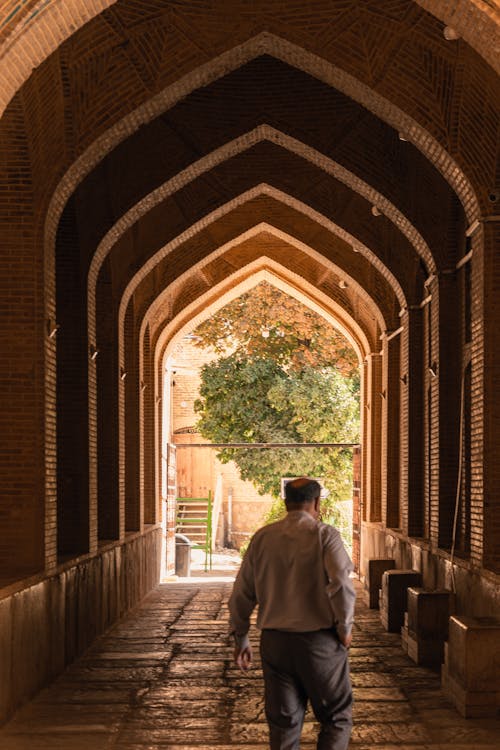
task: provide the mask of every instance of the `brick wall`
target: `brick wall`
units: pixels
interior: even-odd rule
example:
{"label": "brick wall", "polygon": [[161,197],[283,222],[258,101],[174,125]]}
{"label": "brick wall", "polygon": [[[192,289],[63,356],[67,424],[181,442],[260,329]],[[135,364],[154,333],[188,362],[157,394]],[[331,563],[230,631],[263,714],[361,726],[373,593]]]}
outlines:
{"label": "brick wall", "polygon": [[7,580],[44,569],[45,564],[45,533],[55,529],[53,514],[48,527],[44,529],[45,508],[44,487],[43,397],[44,393],[43,346],[46,333],[41,318],[41,263],[35,252],[36,240],[34,195],[28,154],[18,147],[23,140],[24,112],[22,101],[18,100],[3,117],[3,136],[0,142],[2,184],[1,191],[1,224],[2,248],[0,260],[0,292],[2,324],[0,328],[0,370],[1,398],[0,421],[0,465],[2,536],[0,543],[0,569]]}

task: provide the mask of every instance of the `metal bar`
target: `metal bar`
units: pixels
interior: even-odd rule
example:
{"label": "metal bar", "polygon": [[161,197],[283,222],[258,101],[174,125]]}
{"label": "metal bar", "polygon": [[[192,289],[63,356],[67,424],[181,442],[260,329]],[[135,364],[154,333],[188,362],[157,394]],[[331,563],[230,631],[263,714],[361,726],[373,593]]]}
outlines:
{"label": "metal bar", "polygon": [[212,568],[212,514],[211,493],[210,489],[208,493],[207,514],[206,536],[205,545],[205,571],[207,571],[207,562],[208,564],[207,554],[209,558],[210,571]]}
{"label": "metal bar", "polygon": [[360,443],[214,443],[188,443],[184,444],[178,444],[176,448],[320,448],[324,447],[331,448],[335,447],[340,448],[355,448],[360,447]]}
{"label": "metal bar", "polygon": [[473,250],[470,250],[456,265],[456,269],[458,270],[459,269],[473,258]]}
{"label": "metal bar", "polygon": [[404,326],[400,326],[400,327],[389,334],[387,336],[387,340],[388,342],[400,334],[404,331]]}
{"label": "metal bar", "polygon": [[202,502],[207,503],[207,498],[202,498],[182,497],[177,497],[176,499],[182,503],[185,504],[191,502],[193,502],[197,504],[201,504]]}

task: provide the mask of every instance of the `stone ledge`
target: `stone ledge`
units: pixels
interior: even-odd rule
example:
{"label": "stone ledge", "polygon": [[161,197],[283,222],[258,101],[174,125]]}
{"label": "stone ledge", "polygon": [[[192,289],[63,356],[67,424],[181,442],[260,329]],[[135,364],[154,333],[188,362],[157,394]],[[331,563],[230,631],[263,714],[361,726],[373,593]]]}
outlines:
{"label": "stone ledge", "polygon": [[40,577],[26,587],[0,600],[0,725],[19,707],[45,686],[90,645],[95,638],[104,632],[142,599],[159,582],[161,547],[161,528],[155,528],[126,540],[72,565],[67,564],[58,574],[47,578]]}

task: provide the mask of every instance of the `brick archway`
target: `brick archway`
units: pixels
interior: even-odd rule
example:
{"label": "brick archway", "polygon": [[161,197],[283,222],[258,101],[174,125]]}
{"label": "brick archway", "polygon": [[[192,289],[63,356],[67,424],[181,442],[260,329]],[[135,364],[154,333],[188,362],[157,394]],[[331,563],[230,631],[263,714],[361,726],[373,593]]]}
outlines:
{"label": "brick archway", "polygon": [[[261,222],[249,230],[235,237],[199,262],[191,269],[182,275],[159,295],[149,306],[142,317],[141,331],[150,324],[154,329],[158,324],[159,307],[163,310],[161,317],[166,320],[175,318],[181,320],[185,315],[184,308],[172,310],[172,301],[179,297],[184,284],[188,283],[190,278],[201,272],[215,260],[229,255],[231,249],[257,238],[264,233],[295,247],[315,261],[323,276],[329,270],[348,282],[348,286],[365,302],[367,308],[372,310],[382,331],[386,330],[391,326],[385,312],[381,310],[374,299],[347,270],[327,259],[311,247],[292,235],[265,222]],[[122,300],[120,316],[120,328],[123,328],[126,308],[132,293],[131,289]],[[201,303],[197,299],[186,303],[191,306],[187,316],[189,322],[192,318],[197,305]],[[283,269],[283,263],[262,254],[263,263],[272,263]],[[298,272],[293,272],[290,264],[286,274],[297,281],[299,277]],[[345,319],[346,312],[341,314],[342,307],[337,305],[336,310],[341,320]],[[398,302],[404,307],[406,302],[404,296],[398,297]],[[212,292],[213,280],[211,276],[209,288],[204,296]],[[333,298],[325,298],[325,304],[334,304]],[[367,341],[363,351],[369,351],[370,347]],[[321,285],[316,285],[316,289],[321,292]],[[252,259],[251,263],[261,263]],[[402,291],[399,287],[398,291],[402,295]],[[241,268],[247,268],[246,264]]]}
{"label": "brick archway", "polygon": [[[57,227],[64,205],[76,187],[107,153],[140,128],[193,91],[210,83],[258,56],[265,54],[275,57],[307,73],[346,94],[382,120],[404,134],[444,176],[459,197],[471,224],[480,214],[478,200],[468,178],[444,148],[418,123],[392,103],[358,80],[327,61],[275,35],[264,32],[245,43],[228,51],[188,74],[128,115],[98,138],[69,168],[55,190],[48,209],[45,230],[46,253],[50,256],[54,245]],[[50,261],[45,269],[51,274]]]}
{"label": "brick archway", "polygon": [[[120,309],[119,328],[122,328],[126,308],[136,287],[157,264],[168,255],[170,251],[195,235],[236,207],[252,200],[257,196],[266,195],[274,198],[285,205],[292,207],[302,213],[351,245],[355,250],[368,259],[386,280],[393,290],[401,306],[404,307],[407,303],[402,287],[391,271],[377,257],[369,248],[343,229],[301,202],[271,186],[262,184],[243,194],[190,227],[185,232],[159,251],[151,260],[136,273],[127,286],[120,303]],[[92,284],[89,293],[89,340],[95,340],[95,314],[92,307],[92,299],[95,294],[95,279],[88,276]],[[225,252],[225,247],[216,252]]]}
{"label": "brick archway", "polygon": [[[155,339],[154,330],[158,323],[155,319],[155,310],[165,308],[165,301],[169,299],[169,306],[163,315],[171,308],[172,300],[180,298],[184,301],[183,287],[189,284],[189,279],[194,278],[212,263],[216,265],[218,260],[224,263],[232,248],[245,240],[249,242],[261,232],[267,230],[271,235],[281,239],[300,249],[313,259],[318,266],[335,270],[336,266],[296,238],[264,223],[252,228],[242,236],[237,236],[196,264],[191,270],[163,289],[158,298],[147,311],[141,312],[141,305],[137,302],[133,304],[134,316],[138,316],[141,327],[140,341],[143,337],[145,326],[150,330],[149,339],[152,343]],[[124,345],[125,337],[125,326],[130,335],[129,304],[136,289],[147,277],[145,268],[130,283],[121,301],[118,319],[119,353],[119,367],[125,372],[136,371],[133,363],[127,356]],[[364,291],[354,277],[350,277],[347,268],[336,269],[366,305],[366,309],[371,309],[378,320],[378,331],[394,330],[399,324],[393,313],[391,318],[387,308],[382,314],[377,309],[377,304],[370,296],[368,292]],[[406,309],[407,301],[398,283],[394,291],[390,292],[390,284],[386,282],[388,294],[392,293],[397,297],[396,310]],[[190,242],[196,244],[202,231],[210,230],[210,223],[202,222],[199,227],[192,227],[189,231]],[[95,392],[94,368],[91,364],[89,373],[91,414],[94,415],[95,401]],[[120,414],[130,413],[131,409],[125,407],[121,400]],[[371,349],[377,349],[378,339],[370,343]],[[209,277],[211,287],[216,281],[210,272]],[[168,261],[167,246],[161,255]],[[146,272],[153,275],[155,268],[153,264]],[[280,197],[274,190],[266,192],[275,197]],[[193,305],[189,309],[189,319],[193,314]],[[180,313],[177,308],[174,313],[177,317]],[[249,196],[243,196],[247,199],[253,197],[253,193]],[[380,272],[380,278],[384,280],[384,274]],[[123,398],[122,390],[118,397]],[[155,398],[161,398],[157,392]],[[157,370],[158,362],[153,369]]]}
{"label": "brick archway", "polygon": [[[366,455],[366,464],[364,468],[363,489],[365,490],[366,502],[370,508],[369,513],[380,512],[376,510],[380,488],[376,473],[372,474],[373,470],[381,461],[378,451],[384,452],[387,441],[387,432],[383,427],[389,417],[389,412],[397,407],[397,401],[392,390],[388,395],[385,404],[389,405],[389,410],[379,408],[381,403],[378,391],[382,376],[382,371],[389,373],[389,358],[399,357],[399,348],[390,351],[385,347],[383,356],[378,356],[379,343],[377,338],[370,343],[368,351],[364,346],[365,361],[363,381],[364,403],[372,402],[372,411],[368,411],[371,437],[368,437],[368,423],[364,423],[363,430]],[[155,340],[154,330],[160,326],[161,331],[155,349],[160,352],[153,368],[157,378],[160,378],[162,356],[165,346],[162,342],[179,332],[175,326],[182,325],[181,332],[206,316],[209,310],[207,299],[218,295],[228,285],[233,296],[235,292],[231,290],[233,281],[229,280],[209,292],[196,303],[192,303],[185,312],[177,313],[173,321],[161,323],[162,317],[154,322],[154,305],[143,319],[141,329],[141,340],[147,331],[148,342]],[[149,405],[146,410],[151,413],[155,403],[159,403],[161,390],[160,380],[157,380],[153,399],[153,390],[149,395]],[[260,259],[257,264],[265,262],[273,265],[272,261]],[[390,473],[393,477],[397,475],[393,466]],[[326,306],[332,302],[327,299],[322,303]],[[155,421],[157,426],[161,423],[159,416]],[[375,483],[375,487],[366,485],[372,481]],[[168,310],[162,314],[170,318]],[[380,432],[380,440],[373,437]],[[159,455],[154,463],[158,467]],[[221,304],[220,299],[215,302],[216,306]],[[129,413],[130,409],[126,408],[124,412]],[[161,299],[158,304],[161,308]],[[127,369],[126,362],[123,367]]]}
{"label": "brick archway", "polygon": [[[147,334],[148,350],[153,346],[158,349],[159,344],[155,343],[158,336],[155,332],[165,316],[170,316],[170,309],[169,298],[184,297],[181,290],[189,277],[196,277],[199,272],[204,273],[204,269],[208,268],[211,263],[217,264],[219,260],[229,259],[232,247],[238,248],[244,242],[251,243],[259,239],[259,234],[266,230],[277,239],[284,240],[306,253],[321,271],[322,276],[329,273],[328,269],[337,270],[341,278],[348,280],[348,285],[359,298],[365,301],[365,309],[372,312],[378,321],[377,331],[385,331],[389,327],[394,325],[394,319],[384,319],[376,304],[362,288],[342,270],[337,269],[335,265],[327,261],[317,252],[306,246],[301,242],[268,225],[261,224],[249,231],[243,236],[237,237],[218,250],[214,252],[185,275],[185,279],[181,276],[174,284],[164,289],[160,296],[143,315],[137,309],[138,323],[141,327],[138,338],[141,343]],[[154,390],[154,400],[149,403],[149,414],[154,409],[157,402],[161,397],[159,390],[153,388],[153,384],[143,372],[143,357],[144,345],[139,343],[139,373],[123,346],[124,336],[123,328],[125,323],[130,336],[130,326],[129,317],[125,313],[127,305],[122,302],[119,330],[120,343],[120,367],[123,372],[135,372],[134,378],[139,378],[140,382],[149,382],[150,391],[147,398],[152,399]],[[125,403],[126,395],[121,388],[119,392],[120,404],[119,413],[135,419],[137,405],[135,405],[134,387],[129,392],[130,379],[130,374],[126,382],[125,391],[129,393],[130,402]],[[339,303],[332,302],[331,295],[316,288],[314,294],[318,300],[322,300],[320,309],[326,309],[333,306],[337,311],[337,318],[346,321],[345,325],[349,326],[349,312],[343,312]],[[183,320],[187,316],[188,321],[192,321],[197,309],[202,305],[203,309],[202,316],[206,314],[206,302],[204,298],[189,305],[186,312],[177,310],[175,314],[176,321]],[[227,281],[220,281],[213,292],[213,286],[216,282],[210,273],[210,296],[220,296],[222,287],[234,285],[235,274]],[[363,352],[378,348],[378,339],[371,329],[369,334],[370,342],[365,338]],[[286,270],[286,276],[293,278],[297,289],[306,282],[291,270]],[[253,267],[257,268],[264,263],[270,266],[277,265],[275,261],[261,259],[253,262]],[[159,372],[160,363],[156,361],[147,367],[148,371]],[[246,263],[239,273],[245,275],[251,271],[250,267]],[[229,266],[234,268],[234,263],[230,261]],[[289,258],[291,263],[293,268],[293,258]],[[301,275],[305,271],[301,266]],[[149,481],[149,486],[153,486],[153,482]],[[142,418],[137,417],[142,425]],[[150,499],[148,505],[154,504]],[[192,239],[196,243],[196,235]],[[371,322],[369,328],[373,329]],[[162,317],[158,320],[160,313]]]}
{"label": "brick archway", "polygon": [[[268,52],[288,61],[332,85],[338,85],[341,90],[351,93],[354,86],[357,99],[391,123],[402,128],[404,132],[415,134],[414,142],[430,155],[432,160],[459,190],[463,202],[472,210],[474,199],[469,183],[447,154],[411,120],[364,86],[333,66],[277,37],[265,33],[231,52],[222,59],[218,59],[196,72],[196,77],[182,81],[163,95],[155,98],[152,104],[141,115],[137,113],[114,129],[114,136],[108,132],[105,141],[99,139],[93,147],[96,159],[109,149],[153,115],[175,101],[193,86],[199,86],[204,80],[204,74],[210,80],[226,71],[228,66],[238,66],[243,61],[263,52]],[[77,162],[60,185],[53,199],[46,226],[47,252],[45,257],[47,285],[49,292],[53,285],[54,270],[51,248],[55,225],[70,189],[82,178],[94,161],[86,152],[87,163]],[[46,367],[47,408],[46,413],[47,435],[53,435],[53,400],[50,395],[55,390],[54,372],[51,367]],[[46,316],[50,321],[56,318],[50,292],[46,299]],[[54,360],[54,346],[52,340],[46,340],[46,362],[50,365]],[[47,465],[53,464],[54,452],[50,439],[46,444]],[[53,486],[49,476],[46,487]]]}
{"label": "brick archway", "polygon": [[[240,65],[244,61],[264,52],[276,55],[277,59],[283,59],[349,94],[354,93],[356,99],[383,119],[400,128],[408,135],[411,131],[413,141],[449,179],[456,187],[466,208],[474,214],[475,198],[469,183],[453,161],[416,123],[368,88],[334,66],[294,45],[268,33],[264,33],[197,70],[195,76],[189,76],[147,104],[141,113],[135,113],[93,144],[94,156],[86,152],[86,163],[77,160],[59,187],[53,198],[46,225],[47,248],[46,265],[47,287],[49,291],[53,287],[54,267],[50,249],[55,230],[55,226],[69,192],[99,158],[130,133],[135,131],[140,124],[146,122],[158,111],[162,111],[186,92],[208,80],[215,79],[229,68]],[[47,435],[52,435],[54,431],[53,418],[53,400],[50,394],[54,392],[54,370],[49,365],[46,369],[47,408],[46,413]],[[53,341],[46,340],[46,362],[51,366],[55,356]],[[46,316],[49,321],[55,319],[55,312],[49,292],[47,296]],[[45,445],[47,465],[53,464],[54,451],[49,438]],[[54,484],[48,476],[47,487]]]}
{"label": "brick archway", "polygon": [[[146,196],[117,221],[100,242],[92,259],[88,280],[88,294],[90,301],[94,297],[96,281],[105,258],[119,237],[143,215],[159,204],[166,198],[222,162],[262,141],[274,142],[292,153],[300,155],[326,173],[333,176],[341,182],[368,200],[393,222],[421,256],[425,263],[430,275],[436,273],[436,264],[429,246],[419,232],[398,208],[371,186],[335,162],[304,143],[298,141],[268,125],[263,125],[234,140],[191,165],[152,193]],[[368,250],[350,236],[349,241],[368,257]],[[374,260],[374,256],[370,252],[370,257]]]}
{"label": "brick archway", "polygon": [[[323,308],[338,304],[337,314],[355,320],[367,339],[363,401],[373,429],[363,434],[366,556],[395,558],[398,568],[419,567],[426,587],[438,588],[456,581],[459,607],[466,616],[498,604],[492,592],[500,574],[498,472],[500,404],[498,162],[500,138],[499,15],[490,0],[347,0],[343,3],[238,1],[230,7],[245,10],[236,24],[227,3],[87,0],[5,0],[18,15],[0,22],[0,79],[10,65],[5,101],[20,87],[3,112],[0,133],[3,178],[1,308],[5,314],[0,372],[4,401],[0,416],[3,538],[0,553],[10,593],[42,584],[49,609],[70,579],[62,621],[70,622],[89,590],[97,605],[95,616],[67,639],[72,656],[123,612],[112,591],[132,605],[156,582],[160,531],[154,491],[154,446],[148,445],[147,502],[140,503],[140,408],[149,426],[158,414],[158,341],[164,326],[196,312],[212,286],[222,290],[251,262],[280,263],[326,296]],[[14,682],[11,707],[41,683],[29,667],[30,643],[17,651],[24,684]],[[48,618],[37,602],[30,614],[35,629],[46,635]],[[43,681],[63,665],[44,657],[40,677]],[[463,35],[451,42],[432,11]],[[49,32],[55,18],[62,21],[49,44],[38,31]],[[168,311],[160,303],[165,288],[171,292]]]}
{"label": "brick archway", "polygon": [[[392,275],[368,249],[361,246],[359,242],[337,228],[320,215],[310,211],[307,207],[303,209],[300,204],[284,195],[284,203],[289,204],[306,215],[315,222],[337,235],[341,234],[346,242],[350,242],[349,247],[355,246],[355,250],[361,251],[359,255],[372,257],[374,265],[378,268],[381,278],[386,279],[390,282]],[[96,415],[95,410],[96,376],[94,363],[90,362],[89,367],[88,387],[89,391],[89,425],[96,425]],[[93,438],[90,444],[90,467],[89,488],[92,508],[97,507],[96,489],[97,485],[96,477],[95,442]],[[276,199],[282,200],[281,194],[273,189],[265,186],[261,186],[243,197],[245,202],[260,195],[268,195]],[[210,227],[210,222],[215,220],[207,216],[205,221],[201,222],[200,227],[191,227],[186,235],[191,239],[196,238],[195,228],[197,232],[206,227]],[[145,266],[139,274],[139,281],[145,278],[147,274],[154,270],[154,263]],[[400,302],[405,302],[401,291],[399,296]],[[123,367],[126,372],[130,367],[123,362]],[[396,281],[395,288],[397,294],[400,287]],[[162,255],[168,259],[168,254],[164,251]],[[123,415],[123,408],[119,408],[119,414]],[[124,306],[122,305],[122,316],[124,313]],[[111,366],[111,372],[115,369]],[[120,435],[124,431],[120,429]]]}
{"label": "brick archway", "polygon": [[[296,299],[317,313],[347,338],[361,362],[374,347],[359,322],[355,321],[339,304],[314,287],[305,279],[271,258],[262,256],[229,276],[223,281],[208,290],[204,296],[193,302],[171,319],[167,308],[164,321],[160,311],[168,297],[169,290],[165,289],[165,295],[159,298],[149,310],[141,324],[141,339],[146,327],[151,325],[153,315],[155,322],[154,328],[158,329],[155,354],[155,364],[159,367],[170,349],[186,333],[210,317],[222,307],[251,289],[262,281],[267,281],[277,288]],[[381,319],[380,310],[373,311]],[[297,241],[292,238],[288,239],[294,245]],[[370,301],[374,308],[375,303]]]}

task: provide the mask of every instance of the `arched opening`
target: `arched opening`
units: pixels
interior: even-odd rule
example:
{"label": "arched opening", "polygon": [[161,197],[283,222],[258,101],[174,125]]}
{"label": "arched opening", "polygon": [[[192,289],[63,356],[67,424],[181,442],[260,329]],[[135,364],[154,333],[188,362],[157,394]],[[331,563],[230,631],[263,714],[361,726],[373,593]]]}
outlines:
{"label": "arched opening", "polygon": [[[269,259],[261,258],[250,268],[244,268],[245,278],[239,284],[234,276],[224,285],[230,289],[217,298],[218,289],[212,289],[213,302],[204,306],[203,311],[180,327],[173,320],[173,325],[178,331],[169,341],[166,335],[161,337],[169,343],[159,343],[164,353],[162,367],[164,374],[162,385],[162,424],[164,428],[162,437],[161,464],[163,475],[171,474],[175,463],[178,476],[184,465],[179,456],[179,443],[189,446],[189,440],[178,439],[174,442],[173,432],[175,427],[172,415],[172,382],[178,385],[181,381],[178,372],[174,376],[173,371],[178,365],[173,354],[180,342],[184,340],[187,332],[191,334],[201,322],[209,320],[214,313],[243,294],[265,283],[271,284],[274,288],[282,290],[305,305],[309,309],[317,311],[326,324],[339,330],[346,336],[355,350],[359,364],[365,358],[369,345],[367,337],[360,326],[349,320],[347,327],[335,313],[335,304],[323,298],[320,304],[305,293],[303,280],[300,290],[284,277],[285,269]],[[162,499],[166,506],[165,519],[170,519],[170,524],[166,521],[165,538],[171,542],[166,551],[166,570],[173,571],[172,526],[172,515],[168,511],[168,504],[175,502],[175,493],[168,492],[168,483],[164,478],[162,484],[164,495]],[[182,492],[177,485],[176,492],[182,496]],[[252,522],[255,527],[258,519],[257,515]],[[318,297],[318,292],[314,289],[314,296]],[[357,551],[357,561],[359,565],[359,551]],[[243,531],[251,531],[251,526]],[[179,469],[179,460],[183,466]],[[264,513],[260,512],[260,521]],[[352,510],[350,522],[352,525]],[[243,536],[239,541],[245,541]],[[348,286],[344,280],[343,285]]]}

